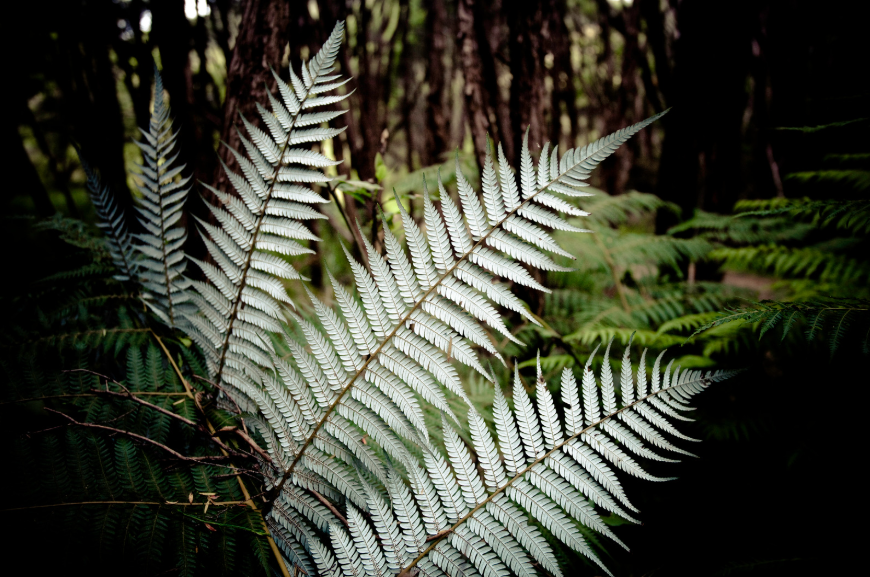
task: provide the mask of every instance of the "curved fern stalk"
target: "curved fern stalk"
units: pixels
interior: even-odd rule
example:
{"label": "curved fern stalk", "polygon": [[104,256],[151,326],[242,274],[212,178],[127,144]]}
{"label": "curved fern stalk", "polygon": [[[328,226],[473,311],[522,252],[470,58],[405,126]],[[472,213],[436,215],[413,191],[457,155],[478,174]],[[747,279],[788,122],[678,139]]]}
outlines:
{"label": "curved fern stalk", "polygon": [[[387,260],[365,241],[369,270],[348,255],[363,305],[359,306],[345,290],[333,282],[345,322],[334,316],[324,322],[330,338],[309,331],[306,336],[324,342],[317,360],[329,395],[318,397],[321,415],[275,488],[277,494],[303,458],[306,451],[334,412],[348,409],[344,399],[349,391],[353,397],[366,382],[390,399],[367,406],[386,422],[397,413],[396,421],[420,422],[412,407],[399,407],[403,383],[441,410],[447,408],[443,392],[435,383],[468,400],[450,360],[455,358],[489,378],[469,344],[475,344],[501,359],[482,324],[517,342],[493,305],[503,306],[536,322],[520,300],[499,280],[515,282],[547,292],[521,264],[544,270],[569,270],[556,264],[543,250],[569,256],[539,225],[554,229],[580,231],[559,217],[559,212],[580,217],[586,214],[552,193],[573,196],[589,195],[581,191],[591,170],[629,138],[662,115],[657,115],[579,149],[570,149],[559,159],[556,149],[550,155],[546,144],[539,160],[536,174],[526,137],[522,146],[519,189],[500,146],[498,171],[488,149],[482,179],[483,205],[457,167],[458,190],[463,210],[454,204],[438,177],[441,211],[434,206],[424,179],[423,202],[427,234],[423,233],[397,199],[411,260],[392,233],[385,226]],[[410,441],[429,436],[424,427],[417,425],[414,435],[402,435]]]}
{"label": "curved fern stalk", "polygon": [[139,279],[143,288],[142,298],[152,311],[167,325],[174,327],[184,314],[193,312],[187,291],[190,282],[183,277],[186,266],[185,254],[182,249],[187,237],[186,228],[180,224],[183,207],[190,190],[189,177],[180,177],[186,165],[177,161],[178,153],[173,154],[178,134],[172,130],[168,106],[165,105],[163,83],[159,71],[155,69],[154,105],[147,131],[140,129],[146,141],[135,141],[143,154],[144,164],[139,166],[142,184],[137,187],[142,195],[138,205],[139,221],[146,232],[134,236],[141,241],[135,248],[141,253]]}
{"label": "curved fern stalk", "polygon": [[[583,370],[582,391],[569,368],[562,372],[562,397],[566,404],[564,428],[538,366],[535,404],[515,377],[513,411],[497,385],[494,410],[497,435],[495,440],[480,415],[472,409],[468,418],[476,461],[447,421],[443,423],[448,459],[428,455],[424,472],[411,476],[415,490],[413,507],[402,494],[401,486],[389,488],[403,528],[423,526],[428,537],[406,538],[407,555],[414,559],[401,569],[404,574],[420,564],[439,564],[438,548],[449,542],[462,552],[482,574],[533,575],[532,559],[553,575],[562,575],[550,548],[538,531],[527,523],[518,506],[527,511],[561,541],[611,574],[589,547],[574,524],[579,522],[625,546],[601,520],[597,508],[636,522],[622,507],[637,511],[625,497],[614,468],[647,480],[662,481],[644,472],[634,456],[650,457],[646,442],[661,449],[684,453],[665,439],[666,434],[686,438],[670,424],[670,417],[682,418],[683,403],[713,383],[729,378],[734,372],[670,371],[670,364],[662,375],[657,361],[651,376],[651,390],[647,390],[646,370],[640,365],[635,383],[630,368],[622,370],[622,408],[618,407],[609,360],[605,359],[598,384],[588,362]],[[622,362],[629,363],[628,346]]]}
{"label": "curved fern stalk", "polygon": [[112,277],[120,281],[127,281],[137,277],[138,267],[138,262],[133,246],[132,237],[129,232],[124,214],[115,201],[112,193],[108,186],[102,184],[98,175],[86,161],[81,152],[77,149],[82,167],[86,175],[86,185],[97,214],[98,220],[97,225],[104,232],[110,256],[118,273]]}
{"label": "curved fern stalk", "polygon": [[343,23],[339,22],[321,49],[301,70],[301,79],[290,69],[290,86],[275,75],[281,99],[269,95],[271,112],[258,105],[258,110],[268,130],[264,132],[242,118],[249,138],[240,137],[247,156],[232,150],[242,169],[242,175],[225,170],[238,196],[226,194],[206,185],[221,201],[221,206],[208,205],[220,228],[199,220],[204,241],[214,264],[194,260],[212,283],[193,282],[193,300],[203,314],[188,316],[190,334],[205,351],[210,372],[215,380],[228,384],[245,407],[252,408],[252,403],[246,402],[260,387],[260,366],[271,368],[272,347],[260,338],[263,331],[281,331],[282,303],[292,305],[279,279],[300,279],[299,274],[284,260],[272,254],[299,255],[313,252],[296,241],[320,240],[303,225],[302,220],[326,218],[309,205],[328,202],[305,185],[331,180],[317,169],[338,164],[321,154],[299,146],[331,138],[344,130],[321,127],[322,123],[341,115],[344,111],[310,112],[314,108],[342,101],[348,96],[323,96],[344,83],[332,73],[344,29]]}

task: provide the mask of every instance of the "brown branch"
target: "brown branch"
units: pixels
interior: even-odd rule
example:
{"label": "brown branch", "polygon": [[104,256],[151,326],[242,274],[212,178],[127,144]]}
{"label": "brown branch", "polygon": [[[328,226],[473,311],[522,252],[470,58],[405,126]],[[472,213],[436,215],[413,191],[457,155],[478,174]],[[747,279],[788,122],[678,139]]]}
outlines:
{"label": "brown branch", "polygon": [[349,527],[349,524],[345,517],[324,497],[319,493],[313,489],[309,489],[309,491],[341,521],[346,526],[344,527]]}
{"label": "brown branch", "polygon": [[82,422],[77,421],[72,417],[62,412],[46,407],[46,411],[59,415],[70,421],[73,425],[89,428],[108,431],[112,433],[124,435],[154,446],[163,450],[169,453],[180,460],[197,462],[200,463],[205,462],[211,459],[222,459],[227,457],[204,456],[202,457],[194,457],[186,456],[165,445],[146,437],[127,431],[94,423]]}
{"label": "brown branch", "polygon": [[217,433],[224,432],[234,432],[247,442],[250,447],[264,458],[267,462],[272,463],[272,458],[261,448],[257,444],[247,433],[235,427],[226,426],[218,430]]}

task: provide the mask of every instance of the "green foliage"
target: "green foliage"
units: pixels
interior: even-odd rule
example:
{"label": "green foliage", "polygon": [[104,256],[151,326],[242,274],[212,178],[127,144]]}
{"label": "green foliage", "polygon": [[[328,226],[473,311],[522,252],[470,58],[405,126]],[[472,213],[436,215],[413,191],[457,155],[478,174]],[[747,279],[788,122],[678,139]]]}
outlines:
{"label": "green foliage", "polygon": [[[206,415],[219,427],[240,427],[239,417],[220,408],[214,391],[199,377],[208,378],[200,353],[173,334],[140,302],[135,275],[121,274],[119,252],[81,222],[57,216],[33,227],[45,237],[56,237],[68,271],[53,272],[30,286],[23,286],[12,302],[3,302],[7,310],[0,351],[0,414],[19,474],[4,476],[2,490],[15,506],[2,512],[4,525],[24,528],[16,538],[21,551],[36,551],[45,534],[64,535],[52,544],[53,556],[40,560],[41,568],[86,570],[93,575],[116,570],[119,565],[132,574],[237,574],[242,566],[252,573],[263,573],[263,561],[275,561],[254,552],[270,551],[260,513],[245,505],[235,466],[255,464],[249,445],[223,433],[221,440],[235,453],[231,463],[206,433]],[[205,414],[200,413],[181,380],[193,382]],[[115,228],[102,227],[107,236],[126,228],[114,212]],[[254,489],[259,478],[245,475],[245,482]],[[100,200],[113,207],[108,191]]]}
{"label": "green foliage", "polygon": [[[781,343],[799,327],[808,342],[824,343],[832,355],[846,343],[855,344],[867,355],[870,317],[866,310],[870,298],[870,244],[866,238],[870,228],[870,201],[862,197],[870,182],[868,167],[869,155],[863,152],[846,154],[818,154],[820,170],[796,172],[785,178],[802,186],[814,186],[828,194],[831,185],[837,185],[836,192],[846,198],[745,200],[737,203],[734,216],[700,214],[671,231],[677,233],[694,229],[718,245],[708,256],[724,269],[773,277],[772,287],[778,297],[731,308],[697,325],[689,324],[678,328],[695,331],[690,336],[708,338],[716,332],[735,335],[746,333],[742,323],[750,324],[760,339],[774,327],[781,327]],[[826,133],[865,119],[800,130],[806,134]],[[842,168],[842,164],[852,164],[862,169]]]}

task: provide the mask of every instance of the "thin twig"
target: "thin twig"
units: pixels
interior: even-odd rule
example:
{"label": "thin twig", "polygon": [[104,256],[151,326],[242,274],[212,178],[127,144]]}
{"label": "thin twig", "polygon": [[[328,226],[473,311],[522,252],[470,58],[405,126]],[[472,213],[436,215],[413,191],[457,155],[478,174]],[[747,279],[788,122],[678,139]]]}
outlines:
{"label": "thin twig", "polygon": [[353,227],[350,223],[344,207],[342,205],[338,200],[335,189],[331,185],[331,183],[326,183],[326,186],[336,205],[349,231],[358,251],[363,259],[368,265],[368,258],[367,253],[363,248],[363,243],[361,240],[361,234],[357,227]]}
{"label": "thin twig", "polygon": [[[167,501],[163,502],[131,501],[85,501],[81,502],[76,502],[36,505],[3,509],[0,509],[0,513],[4,512],[45,508],[88,505],[133,505],[137,506],[144,505],[169,506],[190,507],[199,507],[204,506],[208,503],[200,502],[171,502]],[[210,501],[210,507],[223,506],[234,506],[246,504],[246,501],[230,501],[220,502]]]}
{"label": "thin twig", "polygon": [[164,450],[180,460],[197,462],[201,463],[213,459],[221,459],[226,457],[207,456],[199,457],[192,457],[183,455],[171,448],[147,437],[123,430],[94,423],[82,422],[76,420],[72,417],[62,412],[46,407],[46,411],[62,416],[73,424],[77,426],[102,430],[131,437]]}
{"label": "thin twig", "polygon": [[227,426],[218,430],[217,433],[224,432],[234,432],[247,442],[250,447],[259,454],[268,462],[272,464],[272,460],[271,456],[258,446],[256,442],[246,433],[236,427]]}
{"label": "thin twig", "polygon": [[103,391],[95,389],[91,389],[91,393],[98,396],[110,396],[123,398],[134,402],[176,419],[186,424],[194,427],[198,427],[198,424],[176,413],[133,396],[131,392],[121,385],[120,386],[126,391],[123,393],[112,391]]}
{"label": "thin twig", "polygon": [[349,524],[346,518],[324,497],[314,489],[308,489],[315,497],[319,501],[331,511],[345,526],[345,527],[349,527]]}
{"label": "thin twig", "polygon": [[[94,393],[83,393],[79,394],[70,394],[52,395],[19,399],[0,402],[0,406],[10,404],[24,403],[57,399],[76,398],[82,398],[95,397],[100,395]],[[130,395],[141,396],[187,396],[186,393],[152,392],[131,391]],[[99,391],[101,395],[106,391]]]}

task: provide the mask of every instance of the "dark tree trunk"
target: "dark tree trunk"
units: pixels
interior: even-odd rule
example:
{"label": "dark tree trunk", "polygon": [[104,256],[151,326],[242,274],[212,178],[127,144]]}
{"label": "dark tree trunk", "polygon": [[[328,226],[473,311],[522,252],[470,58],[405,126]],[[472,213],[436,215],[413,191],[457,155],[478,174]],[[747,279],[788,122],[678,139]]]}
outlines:
{"label": "dark tree trunk", "polygon": [[509,50],[512,79],[510,91],[510,114],[513,137],[513,147],[505,146],[505,153],[512,165],[517,165],[518,155],[526,130],[528,130],[530,150],[537,150],[543,145],[547,132],[544,119],[545,99],[543,51],[542,47],[543,9],[542,0],[527,0],[523,2],[508,2],[507,14],[509,27]]}
{"label": "dark tree trunk", "polygon": [[[458,9],[458,44],[464,81],[465,110],[474,145],[478,167],[482,172],[487,146],[487,135],[499,141],[499,126],[497,113],[499,98],[494,59],[485,28],[481,0],[459,0]],[[501,141],[509,141],[507,135],[501,134]],[[512,142],[507,143],[512,146]]]}
{"label": "dark tree trunk", "polygon": [[[215,123],[220,121],[212,115],[210,122],[206,117],[209,107],[204,92],[197,94],[189,54],[196,46],[194,42],[194,31],[184,13],[182,3],[171,0],[151,0],[154,21],[152,34],[155,42],[159,48],[162,62],[162,74],[165,86],[170,98],[169,103],[172,109],[173,125],[179,132],[179,142],[181,150],[180,160],[187,164],[187,170],[192,172],[196,182],[211,183],[217,164],[213,143],[213,132]],[[205,76],[205,60],[200,56],[202,69],[199,74]],[[192,207],[196,213],[200,212],[197,201]]]}
{"label": "dark tree trunk", "polygon": [[[567,12],[566,0],[553,0],[550,4],[550,17],[547,26],[549,37],[549,43],[554,56],[552,73],[553,87],[551,98],[550,139],[552,145],[560,145],[560,140],[569,142],[569,148],[576,144],[579,133],[578,121],[579,115],[576,104],[576,92],[573,82],[574,76],[571,61],[571,43],[564,16]],[[561,134],[561,117],[563,104],[570,124],[570,134],[566,136]]]}
{"label": "dark tree trunk", "polygon": [[[62,113],[71,126],[72,140],[79,145],[90,163],[100,171],[103,183],[110,187],[119,206],[129,216],[132,208],[132,199],[127,183],[127,176],[124,158],[125,129],[117,94],[114,73],[109,51],[112,40],[118,29],[112,13],[94,8],[87,8],[77,11],[72,9],[67,16],[69,24],[58,31],[55,77],[62,95],[60,99]],[[135,228],[135,223],[128,217],[131,227]]]}
{"label": "dark tree trunk", "polygon": [[[285,48],[288,43],[290,15],[289,4],[283,0],[248,0],[243,4],[241,24],[228,68],[226,92],[220,141],[227,144],[220,149],[220,157],[232,171],[239,172],[239,166],[230,150],[242,148],[236,126],[239,122],[239,113],[256,126],[261,126],[262,122],[256,109],[256,104],[268,102],[266,90],[276,90],[275,82],[269,67],[277,69],[280,65]],[[219,166],[214,171],[215,188],[233,193],[223,169]]]}
{"label": "dark tree trunk", "polygon": [[673,99],[667,103],[675,109],[664,118],[665,133],[659,174],[658,193],[663,199],[678,203],[687,215],[696,208],[722,212],[729,212],[743,187],[741,158],[742,120],[747,101],[746,79],[752,59],[751,44],[753,30],[757,25],[757,14],[750,3],[742,2],[737,5],[699,0],[687,0],[679,5],[677,17],[680,35],[675,44],[673,84]]}
{"label": "dark tree trunk", "polygon": [[426,100],[426,143],[421,161],[424,166],[435,164],[440,161],[443,154],[447,151],[450,135],[448,123],[449,111],[445,104],[445,88],[449,83],[449,78],[444,64],[449,33],[445,0],[432,0],[429,6],[426,23],[425,57],[428,64],[426,81],[428,85],[428,92]]}
{"label": "dark tree trunk", "polygon": [[[112,45],[117,55],[117,64],[124,73],[124,84],[131,97],[137,126],[145,128],[148,124],[150,117],[150,108],[154,63],[152,53],[153,44],[150,37],[146,43],[138,23],[142,13],[146,7],[142,0],[134,0],[125,6],[121,5],[125,17],[129,19],[133,34],[133,41],[123,41],[118,36]],[[134,74],[138,79],[138,86],[133,83]],[[131,59],[136,61],[135,67]]]}
{"label": "dark tree trunk", "polygon": [[3,185],[7,191],[2,201],[6,205],[13,194],[24,193],[29,194],[33,201],[37,215],[41,217],[49,217],[55,214],[56,210],[43,183],[40,178],[28,155],[18,131],[16,124],[9,115],[4,115],[2,126],[3,133],[2,138],[6,143],[3,147],[6,158],[4,162],[15,169],[7,171],[7,180]]}

